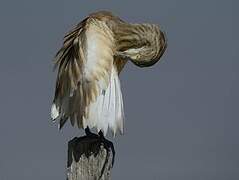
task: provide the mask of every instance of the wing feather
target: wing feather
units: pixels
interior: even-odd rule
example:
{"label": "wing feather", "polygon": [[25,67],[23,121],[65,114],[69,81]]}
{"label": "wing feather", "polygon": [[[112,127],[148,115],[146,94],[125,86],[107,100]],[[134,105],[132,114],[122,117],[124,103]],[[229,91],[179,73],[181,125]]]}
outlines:
{"label": "wing feather", "polygon": [[69,117],[72,125],[77,124],[79,128],[84,127],[84,123],[88,116],[88,105],[96,100],[96,99],[108,86],[114,59],[114,50],[115,44],[112,31],[109,28],[103,21],[88,17],[80,23],[71,31],[65,36],[63,46],[57,53],[55,59],[55,65],[58,69],[56,87],[54,100],[53,102],[59,112],[60,125],[60,129],[65,123]]}

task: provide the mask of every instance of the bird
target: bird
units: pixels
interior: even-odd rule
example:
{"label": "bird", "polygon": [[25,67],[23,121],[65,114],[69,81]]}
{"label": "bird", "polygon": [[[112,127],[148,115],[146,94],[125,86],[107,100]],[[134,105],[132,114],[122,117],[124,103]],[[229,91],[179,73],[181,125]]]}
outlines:
{"label": "bird", "polygon": [[101,135],[106,136],[109,129],[115,136],[118,131],[122,135],[124,131],[124,110],[123,99],[120,84],[119,75],[126,63],[130,61],[137,66],[142,67],[148,67],[153,65],[160,60],[166,49],[167,45],[166,35],[157,24],[150,24],[144,23],[140,24],[134,23],[128,23],[112,13],[108,11],[98,11],[90,14],[65,35],[63,44],[54,57],[54,66],[57,71],[54,99],[51,108],[51,118],[54,122],[58,120],[58,126],[60,130],[69,119],[71,125],[85,130],[86,134],[91,133],[90,129],[94,129]]}

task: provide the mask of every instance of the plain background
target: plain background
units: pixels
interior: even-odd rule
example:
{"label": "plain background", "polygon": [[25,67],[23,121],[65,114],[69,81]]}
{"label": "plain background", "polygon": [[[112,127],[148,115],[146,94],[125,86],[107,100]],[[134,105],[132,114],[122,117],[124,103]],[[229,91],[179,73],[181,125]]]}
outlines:
{"label": "plain background", "polygon": [[68,125],[59,133],[56,125],[51,123],[49,115],[55,84],[55,74],[52,70],[52,58],[61,45],[64,34],[91,12],[99,10],[110,10],[123,19],[130,22],[144,22],[160,24],[167,34],[168,40],[168,48],[161,62],[150,68],[141,69],[129,63],[121,74],[121,79],[124,98],[126,121],[126,131],[124,136],[118,136],[113,140],[116,148],[116,158],[113,174],[113,180],[129,179],[178,180],[239,180],[239,174],[239,95],[239,50],[238,46],[239,42],[238,33],[239,3],[235,0],[183,0],[107,1],[53,0],[49,1],[27,0],[16,1],[10,0],[1,0],[0,5],[0,113],[1,120],[0,131],[0,180],[38,180],[47,179],[56,180],[65,179],[65,171],[67,151],[67,141],[78,135],[82,135],[82,132]]}

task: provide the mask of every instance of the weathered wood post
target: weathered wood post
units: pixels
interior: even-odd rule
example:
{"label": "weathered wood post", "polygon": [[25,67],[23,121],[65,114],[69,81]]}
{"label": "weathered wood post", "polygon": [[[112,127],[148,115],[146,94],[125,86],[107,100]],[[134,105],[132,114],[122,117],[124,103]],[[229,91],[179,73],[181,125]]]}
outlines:
{"label": "weathered wood post", "polygon": [[76,137],[68,142],[68,150],[67,173],[67,180],[109,180],[111,175],[111,170],[113,166],[115,153],[113,143],[102,137],[94,134],[90,135],[91,136]]}

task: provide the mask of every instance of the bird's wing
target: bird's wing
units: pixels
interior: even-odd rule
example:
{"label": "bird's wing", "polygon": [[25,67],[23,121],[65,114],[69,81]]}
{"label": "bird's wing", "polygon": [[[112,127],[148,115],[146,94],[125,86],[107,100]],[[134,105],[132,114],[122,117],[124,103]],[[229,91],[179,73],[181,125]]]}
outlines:
{"label": "bird's wing", "polygon": [[65,36],[63,45],[56,56],[56,66],[58,67],[58,71],[55,94],[52,109],[52,118],[55,119],[60,118],[60,128],[62,127],[69,117],[73,126],[77,120],[78,127],[85,127],[81,120],[88,117],[88,105],[96,100],[96,99],[108,86],[114,58],[114,49],[115,45],[112,31],[109,28],[103,21],[88,17],[80,23],[70,32]]}

